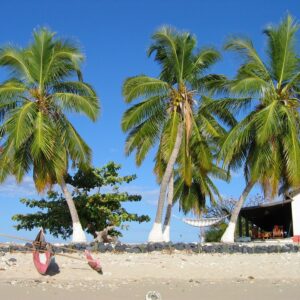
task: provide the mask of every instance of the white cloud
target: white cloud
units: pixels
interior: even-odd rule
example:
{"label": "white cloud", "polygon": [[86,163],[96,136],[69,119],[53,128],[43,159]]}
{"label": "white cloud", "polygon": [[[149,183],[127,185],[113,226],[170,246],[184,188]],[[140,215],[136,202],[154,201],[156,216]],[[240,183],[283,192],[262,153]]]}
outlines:
{"label": "white cloud", "polygon": [[18,184],[14,178],[14,177],[10,176],[1,184],[0,185],[0,197],[4,197],[15,198],[15,197],[20,198],[25,197],[23,198],[36,196],[37,194],[34,183],[32,177],[28,176],[25,176],[22,182]]}
{"label": "white cloud", "polygon": [[[37,191],[36,191],[34,182],[31,176],[28,175],[24,177],[22,182],[18,184],[13,176],[8,177],[4,183],[0,184],[0,198],[17,198],[38,197],[44,195],[38,195]],[[136,194],[142,196],[142,200],[147,204],[151,205],[156,206],[159,194],[159,188],[151,187],[147,186],[131,185],[120,187],[120,191],[128,192],[130,194]],[[110,187],[105,187],[100,190],[105,193],[113,191]],[[71,186],[68,187],[71,189]],[[56,187],[53,188],[56,190]]]}
{"label": "white cloud", "polygon": [[144,201],[148,204],[156,206],[159,194],[159,188],[153,188],[142,186],[134,185],[131,185],[127,186],[120,190],[122,190],[127,192],[130,194],[134,194],[141,195],[142,197],[142,201]]}

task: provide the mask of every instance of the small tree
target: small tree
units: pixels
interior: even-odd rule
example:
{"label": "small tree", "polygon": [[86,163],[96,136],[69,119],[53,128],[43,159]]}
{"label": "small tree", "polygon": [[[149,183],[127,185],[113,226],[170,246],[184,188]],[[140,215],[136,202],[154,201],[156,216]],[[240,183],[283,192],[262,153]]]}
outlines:
{"label": "small tree", "polygon": [[[111,162],[101,168],[91,168],[84,171],[79,169],[75,175],[67,177],[66,182],[70,184],[73,188],[73,197],[82,225],[85,230],[96,238],[98,231],[102,231],[109,226],[119,227],[125,222],[135,221],[140,223],[151,220],[147,215],[139,215],[129,212],[122,206],[122,202],[131,201],[141,201],[141,195],[130,195],[126,192],[120,192],[120,186],[125,183],[129,183],[135,179],[136,175],[123,176],[119,176],[118,172],[121,166]],[[65,239],[72,235],[72,221],[63,195],[53,191],[49,191],[45,199],[38,200],[26,199],[19,200],[28,207],[33,208],[38,208],[37,212],[29,214],[18,214],[13,216],[13,220],[19,222],[16,226],[17,230],[23,229],[30,230],[36,227],[42,227],[47,230],[56,237],[60,236]],[[115,229],[111,229],[110,233],[115,236],[121,236],[121,232]],[[104,188],[107,192],[103,193]]]}

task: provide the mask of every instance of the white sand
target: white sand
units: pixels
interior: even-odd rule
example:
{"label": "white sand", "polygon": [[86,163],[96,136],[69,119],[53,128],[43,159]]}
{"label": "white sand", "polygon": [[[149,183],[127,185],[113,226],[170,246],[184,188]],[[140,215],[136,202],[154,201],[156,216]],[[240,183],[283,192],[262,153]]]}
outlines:
{"label": "white sand", "polygon": [[[300,275],[300,253],[266,254],[185,254],[181,253],[165,254],[160,253],[140,254],[100,254],[96,255],[101,261],[105,274],[100,275],[94,271],[84,262],[57,256],[56,261],[60,268],[60,272],[54,276],[43,276],[37,273],[33,265],[31,255],[13,253],[0,257],[0,299],[41,299],[75,299],[145,299],[145,294],[150,290],[160,291],[163,300],[189,299],[299,299]],[[9,262],[8,258],[16,258],[16,262]]]}

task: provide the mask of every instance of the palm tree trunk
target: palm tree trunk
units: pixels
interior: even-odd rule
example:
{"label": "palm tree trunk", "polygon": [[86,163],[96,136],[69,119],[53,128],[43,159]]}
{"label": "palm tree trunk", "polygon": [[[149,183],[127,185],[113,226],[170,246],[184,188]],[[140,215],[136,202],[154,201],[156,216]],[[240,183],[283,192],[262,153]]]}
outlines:
{"label": "palm tree trunk", "polygon": [[180,148],[182,142],[183,134],[183,124],[184,123],[180,122],[177,133],[175,143],[164,174],[162,180],[161,184],[157,210],[156,215],[155,221],[151,230],[148,238],[148,242],[163,242],[162,223],[161,225],[162,219],[163,209],[166,195],[167,187],[169,183],[173,170]]}
{"label": "palm tree trunk", "polygon": [[235,206],[231,215],[231,217],[228,226],[225,231],[221,239],[221,242],[226,243],[233,243],[234,241],[234,237],[236,225],[240,211],[246,199],[254,184],[252,181],[248,182],[243,192]]}
{"label": "palm tree trunk", "polygon": [[174,174],[172,173],[169,183],[168,188],[168,200],[165,218],[164,223],[163,234],[163,238],[165,242],[170,242],[170,227],[171,213],[173,204],[174,186]]}
{"label": "palm tree trunk", "polygon": [[75,243],[85,243],[87,242],[86,237],[82,228],[78,215],[72,196],[68,189],[64,180],[63,178],[60,184],[60,185],[66,199],[71,216],[73,227],[73,231],[72,242]]}

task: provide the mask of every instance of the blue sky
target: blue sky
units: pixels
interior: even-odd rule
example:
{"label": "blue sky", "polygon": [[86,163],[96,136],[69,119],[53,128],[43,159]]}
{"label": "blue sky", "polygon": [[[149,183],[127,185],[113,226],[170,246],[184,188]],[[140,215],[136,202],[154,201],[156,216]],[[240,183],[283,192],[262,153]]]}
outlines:
{"label": "blue sky", "polygon": [[[216,1],[206,0],[154,0],[150,1],[134,0],[60,0],[42,1],[30,0],[24,1],[11,0],[1,2],[0,35],[0,45],[12,43],[23,47],[30,41],[33,29],[43,26],[49,27],[60,36],[74,39],[79,42],[87,58],[83,67],[84,79],[95,87],[100,97],[102,109],[101,116],[95,124],[82,117],[70,116],[76,127],[93,150],[93,161],[96,166],[101,166],[112,159],[123,165],[122,174],[136,173],[138,177],[127,189],[134,193],[139,193],[144,197],[141,203],[127,205],[132,211],[149,214],[154,219],[158,190],[153,172],[153,151],[140,168],[135,167],[134,157],[125,157],[124,152],[125,135],[121,132],[120,123],[121,117],[127,106],[123,101],[121,94],[121,86],[126,77],[143,73],[155,77],[159,70],[156,64],[146,56],[146,50],[150,42],[150,35],[162,25],[168,24],[180,29],[187,30],[197,35],[199,46],[213,45],[220,50],[227,36],[234,34],[240,34],[250,37],[261,55],[266,44],[261,31],[270,23],[277,23],[288,11],[300,21],[300,2],[293,0],[278,1],[262,0],[245,1],[231,0]],[[0,232],[19,234],[32,238],[34,233],[25,232],[15,233],[11,219],[12,214],[28,211],[19,202],[19,197],[33,197],[35,193],[30,174],[20,186],[16,186],[12,178],[0,186]],[[197,241],[198,230],[182,223],[178,218],[172,218],[172,240]],[[133,242],[146,241],[151,223],[139,225],[132,222],[122,241]],[[230,184],[216,182],[222,195],[237,197],[243,188],[245,182],[240,174],[235,173]],[[233,76],[238,64],[237,57],[223,52],[223,58],[212,71]],[[0,80],[4,80],[7,74],[0,70]],[[173,213],[177,216],[181,216],[176,206]]]}

